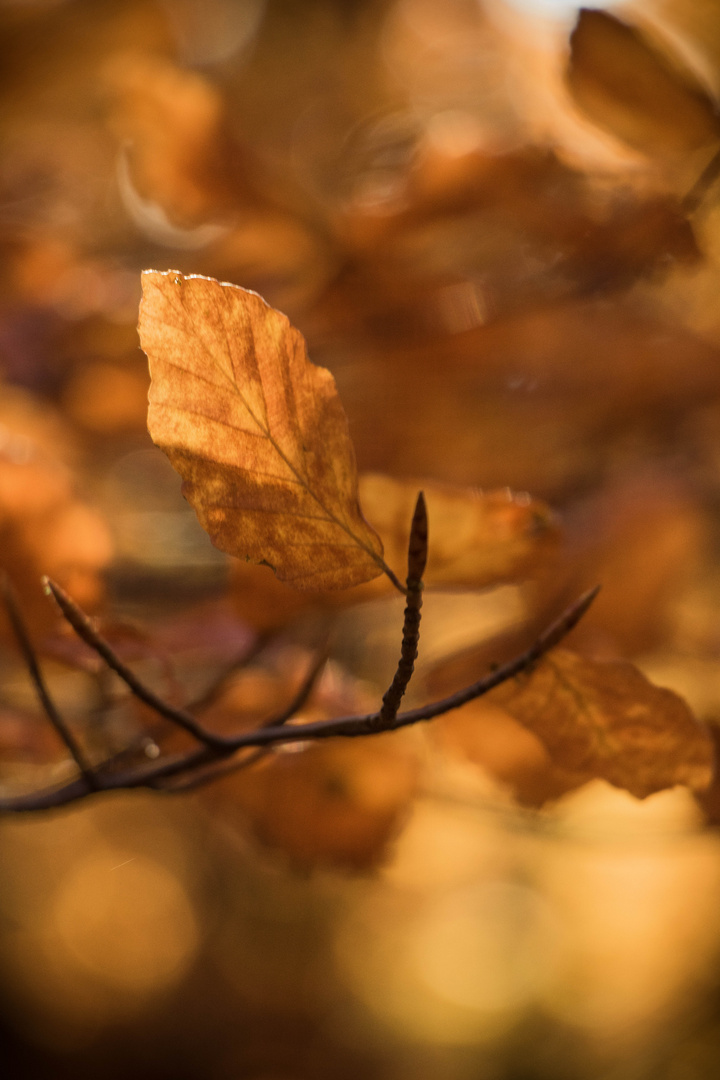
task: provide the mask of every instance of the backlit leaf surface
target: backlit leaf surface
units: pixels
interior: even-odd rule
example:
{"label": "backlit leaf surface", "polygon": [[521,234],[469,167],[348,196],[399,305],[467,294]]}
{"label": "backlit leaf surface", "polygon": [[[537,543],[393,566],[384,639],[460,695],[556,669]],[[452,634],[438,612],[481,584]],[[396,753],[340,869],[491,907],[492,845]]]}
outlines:
{"label": "backlit leaf surface", "polygon": [[670,690],[652,685],[634,665],[624,661],[594,661],[564,649],[556,649],[540,662],[530,675],[498,687],[489,697],[538,736],[546,746],[555,765],[584,779],[602,778],[640,798],[681,783],[699,791],[710,785],[714,753],[708,732],[698,723],[684,700]]}
{"label": "backlit leaf surface", "polygon": [[424,481],[405,481],[378,474],[363,474],[359,480],[362,502],[382,538],[387,558],[392,566],[402,566],[406,558],[409,527],[418,490],[424,491],[431,531],[431,539],[424,579],[427,586],[481,588],[533,573],[545,553],[552,550],[558,538],[557,525],[548,506],[524,493],[513,493],[508,489],[489,491]]}
{"label": "backlit leaf surface", "polygon": [[139,327],[142,346],[148,356],[152,380],[149,396],[148,428],[155,443],[162,448],[184,480],[183,491],[216,546],[234,556],[271,565],[279,578],[299,588],[344,588],[376,577],[382,570],[382,543],[361,515],[358,503],[355,457],[344,412],[331,373],[310,363],[303,338],[281,313],[271,308],[255,293],[205,277],[145,271]]}
{"label": "backlit leaf surface", "polygon": [[[507,489],[487,492],[424,480],[401,480],[372,472],[359,476],[361,504],[377,530],[384,547],[386,561],[393,567],[403,567],[407,560],[408,533],[418,491],[424,490],[431,533],[427,567],[424,579],[426,587],[479,589],[539,573],[560,540],[558,525],[546,504],[523,493],[513,493]],[[236,562],[232,575],[232,590],[236,613],[261,630],[283,626],[309,607],[336,608],[374,599],[394,591],[387,576],[345,591],[292,593],[264,568]]]}

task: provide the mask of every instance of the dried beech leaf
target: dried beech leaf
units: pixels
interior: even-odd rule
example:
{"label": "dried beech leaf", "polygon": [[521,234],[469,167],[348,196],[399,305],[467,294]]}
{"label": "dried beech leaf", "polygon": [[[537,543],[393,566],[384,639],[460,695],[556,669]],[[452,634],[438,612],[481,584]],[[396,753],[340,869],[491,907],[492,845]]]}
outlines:
{"label": "dried beech leaf", "polygon": [[588,780],[587,776],[562,769],[553,761],[547,748],[536,735],[509,713],[486,697],[481,697],[437,720],[427,729],[430,736],[453,755],[468,759],[508,788],[521,805],[539,807],[584,784]]}
{"label": "dried beech leaf", "polygon": [[673,63],[646,41],[638,31],[606,12],[582,9],[571,39],[571,55],[567,79],[576,104],[597,124],[628,143],[648,153],[683,153],[696,149],[720,136],[720,126],[717,109],[707,93],[690,72]]}
{"label": "dried beech leaf", "polygon": [[523,493],[516,494],[506,489],[486,492],[475,489],[416,481],[402,481],[378,474],[363,474],[360,479],[360,493],[363,505],[382,538],[387,558],[391,565],[402,565],[406,555],[409,527],[418,490],[423,489],[427,506],[431,536],[425,580],[427,586],[481,588],[516,578],[530,572],[546,546],[551,545],[558,535],[551,513],[545,504]]}
{"label": "dried beech leaf", "polygon": [[546,746],[555,765],[584,779],[602,778],[640,798],[679,784],[701,791],[712,781],[713,749],[709,733],[697,722],[688,705],[675,692],[652,685],[638,669],[626,661],[596,662],[564,649],[555,649],[526,677],[499,687],[488,697],[537,735]]}
{"label": "dried beech leaf", "polygon": [[143,273],[143,297],[139,326],[142,345],[149,357],[152,380],[149,396],[148,429],[184,480],[183,491],[215,545],[230,554],[272,567],[280,579],[302,589],[346,588],[377,576],[383,569],[381,541],[362,516],[358,505],[355,457],[344,412],[331,373],[308,360],[304,339],[282,314],[268,306],[258,294],[208,278],[150,271]]}
{"label": "dried beech leaf", "polygon": [[[418,490],[424,490],[430,526],[430,545],[425,580],[427,587],[462,587],[478,589],[535,573],[557,546],[558,531],[549,508],[541,501],[504,489],[487,492],[430,482],[399,480],[378,474],[361,474],[359,481],[360,502],[382,538],[386,559],[391,566],[403,566],[407,558],[408,533]],[[285,625],[310,607],[324,608],[353,605],[393,592],[389,579],[384,576],[350,590],[328,593],[292,593],[264,568],[236,562],[232,575],[232,593],[236,612],[258,629],[271,629]]]}

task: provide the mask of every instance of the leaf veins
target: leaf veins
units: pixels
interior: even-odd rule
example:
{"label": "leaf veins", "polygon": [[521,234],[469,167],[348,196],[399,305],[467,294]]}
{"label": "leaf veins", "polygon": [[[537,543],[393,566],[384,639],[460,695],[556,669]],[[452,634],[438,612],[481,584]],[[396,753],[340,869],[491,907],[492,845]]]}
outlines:
{"label": "leaf veins", "polygon": [[551,651],[530,674],[496,688],[486,699],[503,708],[538,737],[546,747],[555,765],[578,776],[579,782],[598,777],[641,798],[681,783],[699,792],[710,784],[713,768],[713,746],[708,732],[695,718],[685,701],[672,691],[652,685],[633,664],[623,661],[594,661],[562,648]]}
{"label": "leaf veins", "polygon": [[363,517],[358,503],[356,462],[347,422],[331,373],[309,361],[303,336],[256,293],[206,277],[148,270],[144,275],[139,328],[142,347],[148,355],[152,380],[149,396],[148,428],[155,443],[162,448],[183,478],[183,491],[213,543],[225,552],[252,562],[269,564],[280,579],[302,589],[345,588],[391,572],[384,562],[382,542]]}

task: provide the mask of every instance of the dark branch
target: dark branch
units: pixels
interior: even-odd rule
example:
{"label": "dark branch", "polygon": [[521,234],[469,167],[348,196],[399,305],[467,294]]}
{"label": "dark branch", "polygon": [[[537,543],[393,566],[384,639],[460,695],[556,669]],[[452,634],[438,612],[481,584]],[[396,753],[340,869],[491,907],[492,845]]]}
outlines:
{"label": "dark branch", "polygon": [[63,590],[49,578],[45,577],[43,582],[47,592],[54,598],[64,617],[80,638],[100,655],[105,662],[126,684],[137,697],[159,714],[183,729],[204,745],[219,750],[226,750],[226,740],[204,728],[193,715],[183,709],[177,708],[166,702],[141,682],[127,666],[123,663],[106,640],[99,635],[88,618]]}
{"label": "dark branch", "polygon": [[[600,587],[596,586],[584,594],[541,634],[529,649],[468,687],[436,702],[398,714],[388,730],[392,731],[443,715],[483,695],[504,682],[530,669],[575,627],[597,596]],[[377,731],[378,712],[361,717],[348,717],[303,724],[289,729],[267,728],[235,739],[236,748],[263,745],[280,741],[285,742],[334,736],[353,737],[367,735]]]}
{"label": "dark branch", "polygon": [[26,664],[38,698],[49,721],[75,762],[86,784],[93,790],[98,789],[100,785],[81,747],[61,715],[50,693],[41,670],[25,624],[21,614],[16,594],[7,576],[4,574],[0,576],[0,587],[3,599],[14,634]]}
{"label": "dark branch", "polygon": [[301,684],[296,694],[285,709],[278,715],[265,723],[263,727],[279,727],[288,722],[306,703],[327,661],[327,654],[324,650],[315,660]]}
{"label": "dark branch", "polygon": [[[191,752],[152,763],[144,763],[134,769],[103,775],[102,791],[159,787],[176,776],[188,786],[209,766],[221,762],[230,767],[229,759],[234,753],[246,749],[268,747],[277,744],[333,737],[355,737],[374,734],[381,714],[377,712],[362,716],[352,716],[287,726],[284,713],[271,724],[224,740],[220,745],[206,744]],[[486,693],[503,682],[533,667],[543,655],[556,646],[576,625],[588,609],[599,590],[595,588],[587,592],[546,629],[529,649],[470,686],[439,701],[397,714],[388,730],[395,730],[445,714]],[[84,776],[60,788],[0,799],[0,812],[26,812],[47,809],[78,801],[92,794],[95,790]],[[243,766],[250,763],[247,758],[236,764]],[[214,778],[211,768],[207,776],[208,782]]]}
{"label": "dark branch", "polygon": [[211,706],[218,698],[227,684],[232,680],[233,676],[250,665],[263,651],[271,639],[271,633],[259,634],[250,648],[227,665],[213,680],[200,695],[191,702],[186,704],[186,710],[192,714],[201,713]]}
{"label": "dark branch", "polygon": [[179,794],[193,791],[217,780],[250,768],[261,760],[269,756],[272,750],[271,746],[253,750],[248,754],[238,760],[224,760],[210,765],[174,782],[166,782],[160,781],[152,786],[154,790],[169,794]]}
{"label": "dark branch", "polygon": [[426,567],[428,548],[428,521],[424,495],[421,491],[418,496],[411,525],[408,549],[408,568],[406,597],[407,601],[404,613],[403,634],[400,659],[391,684],[383,698],[377,729],[384,730],[390,728],[397,714],[403,697],[412,676],[418,652],[423,588],[422,578]]}
{"label": "dark branch", "polygon": [[682,209],[688,214],[694,213],[699,207],[710,189],[720,177],[720,148],[718,148],[690,190],[682,200]]}
{"label": "dark branch", "polygon": [[[240,760],[222,760],[203,769],[187,778],[172,784],[165,784],[161,781],[156,785],[156,789],[170,793],[178,793],[193,790],[222,777],[247,769],[269,754],[273,747],[261,747],[255,749]],[[303,707],[311,693],[321,672],[327,661],[327,656],[324,651],[318,657],[309,670],[298,691],[284,711],[261,726],[268,728],[276,728],[285,724]]]}

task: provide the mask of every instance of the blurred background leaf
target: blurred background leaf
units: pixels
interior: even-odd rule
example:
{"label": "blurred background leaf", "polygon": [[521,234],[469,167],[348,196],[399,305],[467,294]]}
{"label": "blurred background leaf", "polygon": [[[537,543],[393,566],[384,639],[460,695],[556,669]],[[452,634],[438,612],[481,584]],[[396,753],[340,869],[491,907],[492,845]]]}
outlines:
{"label": "blurred background leaf", "polygon": [[[720,17],[709,0],[648,0],[582,14],[555,0],[8,0],[0,8],[0,562],[16,583],[54,695],[94,756],[120,751],[146,761],[174,739],[63,634],[35,581],[48,571],[99,619],[113,644],[150,684],[177,703],[196,703],[219,728],[259,722],[285,703],[316,651],[329,641],[330,662],[309,709],[378,701],[396,664],[401,610],[381,595],[338,611],[322,601],[292,609],[285,596],[213,550],[145,429],[148,376],[135,331],[141,269],[173,266],[258,290],[306,335],[312,359],[335,375],[362,473],[382,474],[399,507],[418,489],[472,488],[498,528],[498,564],[428,591],[414,702],[470,681],[527,644],[565,603],[600,580],[604,590],[570,644],[593,664],[631,658],[657,683],[679,691],[704,722],[719,723],[720,225],[717,189],[710,184],[693,212],[685,198],[716,152]],[[580,788],[499,704],[480,703],[426,732],[272,755],[259,768],[187,797],[118,796],[49,817],[0,822],[0,1022],[7,1075],[272,1080],[452,1078],[672,1080],[715,1076],[719,1044],[720,848],[691,795],[680,787],[640,802],[598,780]],[[69,767],[43,722],[6,629],[0,630],[0,784],[13,792],[63,780]],[[430,536],[454,538],[441,493]],[[402,530],[394,519],[376,523],[400,552]]]}

